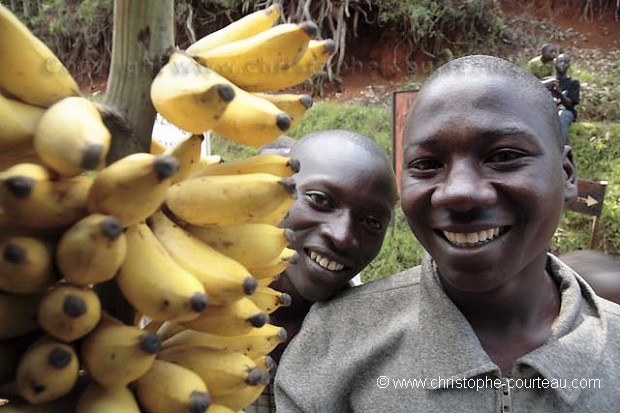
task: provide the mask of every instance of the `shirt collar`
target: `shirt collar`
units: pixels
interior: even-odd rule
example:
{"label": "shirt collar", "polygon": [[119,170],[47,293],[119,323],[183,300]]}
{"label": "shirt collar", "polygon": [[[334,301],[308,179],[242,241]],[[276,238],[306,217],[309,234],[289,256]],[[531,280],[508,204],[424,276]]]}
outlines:
{"label": "shirt collar", "polygon": [[[606,329],[604,320],[590,287],[572,272],[573,271],[550,253],[547,262],[547,269],[559,287],[561,295],[561,307],[559,316],[554,325],[551,337],[546,345],[527,354],[516,361],[515,367],[525,366],[530,368],[548,380],[559,380],[560,386],[551,387],[567,404],[573,404],[578,398],[581,392],[580,386],[571,386],[571,380],[590,379],[602,355],[606,340]],[[421,340],[420,351],[422,355],[420,366],[426,377],[436,377],[457,379],[468,378],[485,374],[499,376],[499,369],[482,348],[477,337],[469,323],[445,293],[438,278],[436,265],[428,258],[422,265],[419,324],[425,340]]]}

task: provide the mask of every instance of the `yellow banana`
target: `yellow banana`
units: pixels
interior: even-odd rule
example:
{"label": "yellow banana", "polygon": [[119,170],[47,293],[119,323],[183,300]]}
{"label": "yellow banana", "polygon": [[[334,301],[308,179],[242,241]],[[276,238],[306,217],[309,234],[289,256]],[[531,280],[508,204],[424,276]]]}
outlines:
{"label": "yellow banana", "polygon": [[127,228],[125,235],[127,239],[127,255],[116,278],[119,287],[124,296],[133,306],[136,310],[156,321],[172,320],[177,321],[194,319],[207,308],[207,298],[203,284],[195,277],[177,264],[145,223],[139,223]]}
{"label": "yellow banana", "polygon": [[41,297],[38,295],[12,294],[0,292],[0,340],[17,337],[21,336],[38,328],[37,315],[38,304]]}
{"label": "yellow banana", "polygon": [[179,167],[177,173],[172,178],[172,183],[174,184],[187,178],[198,165],[201,155],[201,147],[204,137],[202,134],[189,134],[186,139],[183,140],[166,150],[164,154],[174,156],[179,162]]}
{"label": "yellow banana", "polygon": [[274,4],[266,8],[250,13],[218,30],[203,37],[188,47],[186,51],[191,54],[195,54],[202,53],[224,44],[247,38],[266,30],[273,26],[281,15],[282,10],[280,4]]}
{"label": "yellow banana", "polygon": [[0,94],[0,151],[14,150],[25,151],[33,147],[33,140],[38,123],[46,109],[8,98]]}
{"label": "yellow banana", "polygon": [[300,165],[298,159],[283,156],[276,154],[260,154],[228,162],[222,162],[206,166],[193,174],[191,178],[206,176],[225,175],[237,175],[253,173],[267,173],[282,177],[288,177],[299,171]]}
{"label": "yellow banana", "polygon": [[171,180],[178,169],[179,163],[177,159],[168,155],[155,155],[144,153],[133,153],[111,164],[99,172],[93,183],[88,195],[88,206],[91,213],[97,212],[105,214],[113,215],[126,227],[144,220],[160,206],[165,198],[167,190],[171,184]]}
{"label": "yellow banana", "polygon": [[254,386],[269,383],[269,373],[256,365],[252,359],[240,353],[232,351],[215,350],[204,347],[193,347],[181,346],[162,350],[158,358],[190,369],[203,379],[212,398],[221,394],[233,393],[249,385]]}
{"label": "yellow banana", "polygon": [[299,124],[303,118],[307,110],[313,106],[313,99],[310,95],[306,94],[281,93],[277,94],[271,93],[266,93],[254,92],[257,96],[270,101],[280,109],[288,114],[291,118],[291,129]]}
{"label": "yellow banana", "polygon": [[284,342],[288,336],[285,328],[270,324],[266,324],[258,328],[253,328],[247,333],[239,335],[229,336],[225,336],[208,333],[188,328],[175,334],[163,341],[162,348],[166,349],[178,346],[201,346],[213,349],[235,351],[244,354],[253,359],[269,353],[279,344]]}
{"label": "yellow banana", "polygon": [[162,155],[168,148],[163,144],[157,140],[153,137],[152,136],[150,147],[150,153],[154,155]]}
{"label": "yellow banana", "polygon": [[99,384],[106,387],[124,386],[142,376],[151,366],[161,348],[161,340],[157,334],[146,332],[135,326],[125,325],[106,316],[98,326],[82,340],[80,349],[81,355],[81,360],[90,376]]}
{"label": "yellow banana", "polygon": [[34,147],[37,154],[48,166],[62,176],[70,177],[75,176],[85,171],[100,169],[104,166],[106,156],[110,146],[111,134],[103,122],[101,115],[94,104],[86,98],[80,97],[68,97],[56,103],[46,110],[38,124],[34,139]]}
{"label": "yellow banana", "polygon": [[254,174],[210,176],[186,180],[169,187],[166,199],[166,205],[175,216],[190,224],[202,226],[211,225],[236,225],[246,223],[264,222],[262,218],[283,204],[288,207],[294,202],[295,188],[295,181],[291,178],[282,178],[274,175],[262,173]]}
{"label": "yellow banana", "polygon": [[269,276],[262,278],[257,279],[258,285],[259,286],[269,286],[274,282],[280,277],[280,274],[279,274],[275,276]]}
{"label": "yellow banana", "polygon": [[215,226],[205,227],[188,225],[187,230],[200,240],[246,267],[256,267],[267,265],[277,258],[282,252],[294,239],[294,232],[288,228],[282,228],[267,224],[254,223],[230,226]]}
{"label": "yellow banana", "polygon": [[222,405],[214,404],[216,403],[212,403],[206,412],[207,413],[244,413],[243,411],[239,412],[235,412],[227,407]]}
{"label": "yellow banana", "polygon": [[2,254],[0,261],[0,289],[13,293],[24,294],[41,292],[53,284],[57,277],[54,267],[51,245],[43,240],[32,236],[14,236],[6,238],[0,242],[0,250]]}
{"label": "yellow banana", "polygon": [[186,330],[186,327],[182,326],[182,325],[172,321],[164,321],[155,332],[160,336],[163,342],[164,341],[182,331]]}
{"label": "yellow banana", "polygon": [[98,296],[92,289],[74,286],[64,283],[56,285],[45,294],[38,307],[38,321],[43,330],[56,339],[69,343],[86,335],[96,327],[101,317],[101,304]]}
{"label": "yellow banana", "polygon": [[267,314],[271,314],[280,307],[287,307],[291,305],[292,297],[288,294],[284,292],[281,292],[267,286],[261,286],[249,297],[257,307]]}
{"label": "yellow banana", "polygon": [[32,344],[20,358],[16,373],[16,384],[20,395],[29,402],[35,404],[51,401],[67,394],[71,391],[77,382],[79,365],[77,354],[71,346],[46,336],[44,336]]}
{"label": "yellow banana", "polygon": [[265,325],[269,321],[269,317],[248,298],[244,297],[226,305],[211,305],[208,310],[195,319],[179,323],[188,328],[208,333],[226,336],[246,334],[251,331],[253,327],[259,328]]}
{"label": "yellow banana", "polygon": [[246,386],[234,392],[223,394],[213,395],[213,402],[219,405],[226,406],[234,411],[238,411],[251,404],[261,395],[268,383],[262,383],[254,386]]}
{"label": "yellow banana", "polygon": [[150,93],[151,99],[155,108],[163,117],[176,126],[186,131],[196,134],[201,134],[206,131],[212,129],[228,106],[235,98],[235,92],[229,81],[213,71],[200,65],[191,57],[184,53],[177,52],[172,54],[167,64],[163,66],[152,82]]}
{"label": "yellow banana", "polygon": [[242,265],[206,244],[170,220],[162,210],[158,210],[147,220],[155,236],[178,265],[193,275],[196,279],[202,283],[211,303],[220,305],[228,303],[253,293],[256,287],[256,281]]}
{"label": "yellow banana", "polygon": [[59,241],[56,251],[56,263],[65,280],[73,284],[84,286],[103,282],[112,279],[116,274],[125,258],[127,247],[122,225],[114,216],[97,213],[93,213],[77,222],[64,232]]}
{"label": "yellow banana", "polygon": [[264,76],[261,80],[259,84],[253,87],[247,87],[246,90],[253,92],[276,91],[293,87],[302,83],[308,80],[320,70],[334,53],[336,49],[336,43],[331,39],[325,39],[323,40],[310,40],[307,48],[302,58],[292,65],[280,71],[275,76]]}
{"label": "yellow banana", "polygon": [[291,265],[295,264],[298,258],[298,253],[294,250],[287,248],[282,251],[282,252],[277,258],[270,263],[266,265],[258,267],[247,268],[259,282],[264,279],[273,279],[278,276]]}
{"label": "yellow banana", "polygon": [[122,385],[109,387],[102,386],[95,382],[90,382],[82,392],[79,397],[76,404],[75,413],[140,413],[141,411],[134,395],[127,387]]}
{"label": "yellow banana", "polygon": [[192,53],[199,63],[217,72],[241,88],[248,90],[259,85],[264,77],[278,76],[279,71],[290,66],[301,59],[307,49],[309,41],[315,38],[319,32],[317,26],[312,20],[300,23],[285,23],[274,26],[250,37],[232,42],[207,50],[199,50]]}
{"label": "yellow banana", "polygon": [[26,163],[13,166],[0,175],[0,204],[9,219],[16,225],[31,228],[57,228],[69,225],[87,215],[87,200],[88,192],[93,182],[90,178],[83,176],[61,179],[49,169],[41,165]]}
{"label": "yellow banana", "polygon": [[263,368],[269,372],[272,379],[275,378],[275,374],[277,369],[277,364],[273,358],[269,354],[265,354],[257,357],[253,359],[258,366]]}
{"label": "yellow banana", "polygon": [[259,97],[242,89],[231,83],[234,90],[235,96],[212,129],[218,135],[242,144],[257,147],[264,145],[274,140],[291,128],[291,117],[268,100]]}
{"label": "yellow banana", "polygon": [[210,405],[210,398],[204,380],[194,372],[186,367],[162,360],[157,359],[150,368],[135,384],[136,394],[141,406],[149,412],[174,413],[205,413]]}
{"label": "yellow banana", "polygon": [[7,7],[0,5],[0,31],[2,35],[2,41],[0,45],[0,54],[3,60],[0,66],[0,89],[3,93],[15,96],[20,100],[37,106],[48,107],[65,97],[79,95],[79,88],[75,81],[64,66],[51,50],[28,29]]}

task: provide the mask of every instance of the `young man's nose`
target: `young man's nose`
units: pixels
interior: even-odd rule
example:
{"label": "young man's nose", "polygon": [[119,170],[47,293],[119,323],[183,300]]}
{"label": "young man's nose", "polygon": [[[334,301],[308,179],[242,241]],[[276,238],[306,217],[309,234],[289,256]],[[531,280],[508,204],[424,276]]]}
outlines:
{"label": "young man's nose", "polygon": [[357,247],[358,243],[355,233],[355,220],[348,211],[341,211],[335,215],[327,222],[322,225],[322,235],[328,238],[337,249],[345,249]]}
{"label": "young man's nose", "polygon": [[495,190],[491,184],[479,174],[475,167],[463,163],[449,168],[444,180],[438,186],[434,192],[431,199],[433,206],[445,208],[459,212],[462,212],[481,207],[491,205],[495,202],[496,194]]}

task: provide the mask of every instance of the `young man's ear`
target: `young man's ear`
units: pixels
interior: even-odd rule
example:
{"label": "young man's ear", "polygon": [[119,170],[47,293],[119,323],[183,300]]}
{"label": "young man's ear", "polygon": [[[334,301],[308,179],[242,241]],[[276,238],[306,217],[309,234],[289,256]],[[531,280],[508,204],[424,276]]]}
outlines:
{"label": "young man's ear", "polygon": [[571,201],[576,199],[578,195],[577,180],[577,171],[576,166],[573,160],[572,152],[572,148],[567,145],[564,146],[563,161],[562,159],[564,178],[564,198],[565,202]]}

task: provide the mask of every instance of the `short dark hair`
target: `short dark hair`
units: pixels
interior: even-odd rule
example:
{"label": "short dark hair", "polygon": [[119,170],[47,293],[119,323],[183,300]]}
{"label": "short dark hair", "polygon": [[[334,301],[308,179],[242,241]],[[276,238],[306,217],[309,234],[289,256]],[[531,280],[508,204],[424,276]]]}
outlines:
{"label": "short dark hair", "polygon": [[[500,75],[510,78],[515,85],[514,92],[517,99],[534,98],[540,102],[540,107],[547,118],[552,124],[554,131],[554,137],[561,152],[564,146],[561,134],[557,107],[552,96],[540,80],[527,71],[515,64],[499,57],[484,55],[469,55],[451,61],[438,68],[427,80],[419,91],[416,101],[423,97],[424,91],[438,79],[450,75],[461,75],[465,79],[468,74],[476,73]],[[410,115],[406,124],[410,122]],[[412,110],[416,107],[414,102]]]}

